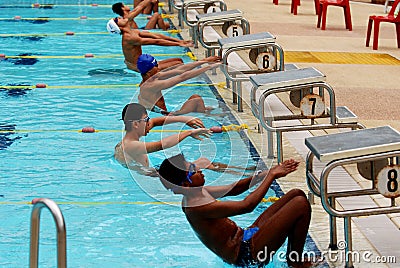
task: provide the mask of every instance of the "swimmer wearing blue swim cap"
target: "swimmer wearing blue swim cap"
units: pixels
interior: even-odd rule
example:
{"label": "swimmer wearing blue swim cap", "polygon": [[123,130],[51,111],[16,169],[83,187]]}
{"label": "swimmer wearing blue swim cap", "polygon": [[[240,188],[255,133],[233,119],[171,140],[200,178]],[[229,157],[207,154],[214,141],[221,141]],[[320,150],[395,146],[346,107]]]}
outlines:
{"label": "swimmer wearing blue swim cap", "polygon": [[151,70],[155,67],[158,67],[158,63],[156,59],[152,56],[149,54],[143,54],[139,56],[137,63],[137,67],[140,73],[143,75],[150,71]]}

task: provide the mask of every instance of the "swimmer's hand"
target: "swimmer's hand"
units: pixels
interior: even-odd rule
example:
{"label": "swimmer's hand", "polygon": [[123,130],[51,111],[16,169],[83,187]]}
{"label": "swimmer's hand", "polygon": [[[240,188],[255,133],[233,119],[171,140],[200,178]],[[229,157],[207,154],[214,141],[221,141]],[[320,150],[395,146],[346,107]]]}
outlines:
{"label": "swimmer's hand", "polygon": [[187,119],[186,124],[187,125],[191,127],[196,129],[199,128],[203,128],[205,127],[203,123],[199,118],[193,117],[188,117],[188,121]]}
{"label": "swimmer's hand", "polygon": [[271,168],[269,172],[273,172],[275,179],[283,177],[296,170],[297,170],[298,166],[299,166],[299,162],[293,159],[289,159]]}
{"label": "swimmer's hand", "polygon": [[205,58],[202,60],[201,61],[212,63],[215,62],[219,62],[223,59],[221,57],[217,56],[212,56]]}
{"label": "swimmer's hand", "polygon": [[190,136],[193,138],[200,140],[204,139],[201,137],[209,138],[211,135],[211,131],[209,129],[203,128],[199,128],[191,130],[190,129],[191,133]]}
{"label": "swimmer's hand", "polygon": [[208,65],[206,70],[210,70],[221,66],[223,64],[220,62],[214,62]]}
{"label": "swimmer's hand", "polygon": [[190,40],[181,40],[180,42],[180,46],[185,47],[193,47],[194,45],[192,41]]}

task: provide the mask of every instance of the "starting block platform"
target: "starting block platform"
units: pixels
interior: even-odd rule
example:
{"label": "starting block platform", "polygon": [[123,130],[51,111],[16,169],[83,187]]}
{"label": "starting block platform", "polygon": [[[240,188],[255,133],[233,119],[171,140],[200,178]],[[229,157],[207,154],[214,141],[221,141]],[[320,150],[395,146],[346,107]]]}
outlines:
{"label": "starting block platform", "polygon": [[[337,249],[337,236],[336,217],[344,218],[344,236],[346,244],[345,253],[347,257],[352,251],[351,217],[359,217],[382,214],[396,213],[400,212],[400,207],[396,206],[395,198],[400,197],[400,133],[388,125],[376,128],[364,129],[340,133],[306,138],[305,143],[310,151],[306,160],[306,176],[308,187],[313,194],[319,196],[323,207],[329,215],[330,231],[330,248]],[[359,175],[370,181],[371,187],[364,189],[358,189],[350,190],[345,187],[338,188],[328,182],[332,180],[341,185],[346,185],[346,179],[352,178],[342,176],[331,178],[335,169],[356,164]],[[380,194],[390,200],[387,206],[380,206],[373,202],[369,204],[365,202],[354,202],[354,198],[366,197]],[[315,171],[314,157],[323,163],[323,168],[319,175]],[[352,257],[346,260],[346,267],[353,267]],[[336,206],[336,200],[349,205]]]}
{"label": "starting block platform", "polygon": [[[350,129],[365,128],[358,121],[356,116],[346,107],[336,107],[334,91],[332,87],[325,82],[326,78],[324,74],[313,67],[298,69],[285,71],[268,73],[250,76],[250,80],[253,85],[251,92],[251,106],[253,115],[258,119],[262,127],[267,130],[268,140],[268,157],[274,157],[273,138],[272,132],[275,132],[277,139],[277,154],[278,162],[282,162],[283,158],[282,133],[291,131],[314,130],[337,128],[352,128]],[[291,113],[282,114],[278,114],[270,108],[269,100],[269,96],[285,92],[288,93],[290,101],[292,104]],[[324,118],[329,119],[329,123],[324,120],[318,120]],[[257,93],[261,94],[257,100]],[[329,108],[326,107],[327,103]]]}
{"label": "starting block platform", "polygon": [[206,57],[210,56],[215,55],[215,50],[220,48],[217,40],[213,41],[205,40],[205,26],[222,26],[222,30],[227,37],[232,37],[245,35],[250,34],[250,25],[248,21],[243,17],[243,13],[237,9],[233,9],[235,10],[230,10],[196,15],[197,22],[195,30],[197,31],[198,35],[198,39],[202,46],[207,49]]}
{"label": "starting block platform", "polygon": [[[259,33],[233,37],[223,38],[218,39],[219,49],[219,55],[222,59],[223,64],[221,68],[226,77],[228,85],[229,80],[232,82],[233,102],[238,104],[238,111],[243,112],[242,97],[242,91],[241,82],[245,81],[249,81],[248,75],[268,72],[281,71],[284,67],[284,53],[282,47],[275,42],[275,36],[268,32]],[[256,65],[250,68],[252,69],[240,70],[229,66],[229,56],[233,53],[240,51],[247,51],[249,55],[249,59]]]}

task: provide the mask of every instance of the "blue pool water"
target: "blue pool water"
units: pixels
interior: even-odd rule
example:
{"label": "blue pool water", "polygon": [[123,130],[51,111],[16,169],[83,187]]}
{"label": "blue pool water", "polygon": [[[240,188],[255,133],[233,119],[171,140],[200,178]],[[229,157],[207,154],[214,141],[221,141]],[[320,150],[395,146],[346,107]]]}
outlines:
{"label": "blue pool water", "polygon": [[[164,190],[156,179],[142,176],[127,170],[113,160],[113,149],[123,135],[120,113],[125,104],[135,100],[139,75],[128,71],[123,62],[119,35],[105,34],[105,25],[108,18],[113,17],[110,6],[114,1],[102,0],[95,3],[110,5],[93,7],[89,1],[38,1],[42,4],[56,4],[51,8],[31,8],[32,1],[13,0],[0,7],[0,20],[1,32],[0,52],[8,57],[0,61],[0,169],[1,173],[0,186],[0,267],[26,267],[29,262],[30,201],[34,198],[43,197],[52,199],[59,204],[66,220],[67,232],[67,261],[69,267],[229,267],[204,246],[195,236],[179,207],[180,197],[174,196]],[[167,157],[182,151],[190,161],[202,156],[233,165],[244,166],[255,165],[258,155],[242,133],[230,132],[215,135],[210,139],[200,142],[188,138],[178,146],[150,155],[151,165],[158,165]],[[225,116],[208,117],[198,114],[208,127],[223,124],[237,123],[204,77],[190,80],[186,87],[177,87],[173,89],[174,94],[166,94],[167,104],[179,105],[181,100],[176,100],[176,94],[185,99],[195,92],[205,98],[207,104],[216,108],[214,112]],[[43,210],[41,225],[39,263],[40,267],[52,267],[56,266],[55,229],[53,221],[47,210]],[[144,53],[158,54],[157,59],[167,58],[168,54],[181,55],[185,62],[191,61],[184,48],[147,46],[143,48]],[[227,183],[240,179],[241,175],[221,174],[206,170],[204,172],[210,183]],[[234,219],[244,227],[250,224],[269,204],[264,202],[252,213]],[[151,132],[145,140],[155,140],[172,132]],[[25,18],[50,17],[58,20],[13,20],[14,16]],[[95,133],[79,133],[80,128],[90,125],[99,131]],[[168,125],[167,130],[179,130],[186,127],[181,124]],[[38,83],[48,84],[48,88],[33,88]],[[279,186],[275,185],[275,192],[271,190],[270,195],[279,194]],[[93,53],[95,58],[83,58],[86,53]],[[87,16],[87,20],[65,19]],[[68,31],[76,32],[73,36],[64,35]],[[173,204],[164,204],[157,201],[167,201]],[[270,267],[277,267],[282,264],[274,263]],[[138,19],[139,26],[146,20]],[[38,57],[11,57],[21,55]],[[150,117],[158,115],[150,113]]]}

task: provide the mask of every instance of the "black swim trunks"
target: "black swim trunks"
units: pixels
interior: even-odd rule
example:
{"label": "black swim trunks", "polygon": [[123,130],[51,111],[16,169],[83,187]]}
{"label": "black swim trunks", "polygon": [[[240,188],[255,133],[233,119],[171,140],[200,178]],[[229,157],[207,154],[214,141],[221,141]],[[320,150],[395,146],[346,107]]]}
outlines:
{"label": "black swim trunks", "polygon": [[238,256],[236,263],[237,268],[238,267],[263,267],[269,262],[262,262],[262,263],[257,260],[253,259],[252,252],[250,240],[253,235],[258,231],[258,227],[252,227],[254,228],[249,228],[245,229]]}

